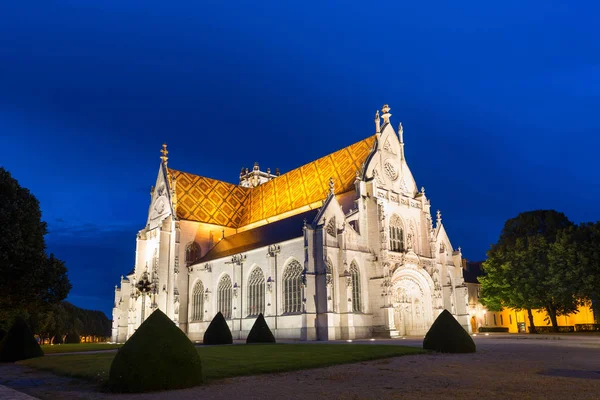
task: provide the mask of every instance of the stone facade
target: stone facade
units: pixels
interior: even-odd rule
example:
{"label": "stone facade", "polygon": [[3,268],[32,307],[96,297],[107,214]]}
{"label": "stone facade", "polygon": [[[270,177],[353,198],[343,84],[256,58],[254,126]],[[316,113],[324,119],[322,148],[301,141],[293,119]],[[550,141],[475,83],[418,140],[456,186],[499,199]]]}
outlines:
{"label": "stone facade", "polygon": [[214,315],[220,310],[225,314],[235,339],[245,339],[257,315],[261,312],[277,338],[321,340],[424,335],[444,307],[470,332],[467,291],[463,278],[461,252],[452,248],[439,211],[432,217],[430,203],[423,188],[419,191],[405,159],[402,125],[397,132],[390,126],[390,108],[384,105],[381,118],[378,111],[375,120],[376,133],[372,137],[285,174],[241,173],[239,186],[169,169],[165,145],[145,229],[138,232],[134,270],[122,278],[115,292],[112,341],[124,342],[154,309],[159,308],[172,318],[192,340],[200,340]]}

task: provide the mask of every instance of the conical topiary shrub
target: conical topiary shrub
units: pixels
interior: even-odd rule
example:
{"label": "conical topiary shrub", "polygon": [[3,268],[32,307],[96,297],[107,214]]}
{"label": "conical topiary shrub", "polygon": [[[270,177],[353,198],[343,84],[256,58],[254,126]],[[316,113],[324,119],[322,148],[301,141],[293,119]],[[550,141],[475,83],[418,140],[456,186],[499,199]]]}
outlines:
{"label": "conical topiary shrub", "polygon": [[26,359],[43,356],[44,354],[42,350],[26,322],[21,317],[17,317],[13,325],[8,331],[0,343],[0,362],[13,362]]}
{"label": "conical topiary shrub", "polygon": [[268,326],[266,322],[262,313],[261,313],[256,320],[247,338],[246,343],[275,343],[276,341],[274,336]]}
{"label": "conical topiary shrub", "polygon": [[71,344],[80,343],[81,341],[80,335],[75,332],[71,332],[67,334],[67,335],[64,342],[67,344]]}
{"label": "conical topiary shrub", "polygon": [[137,330],[118,351],[111,365],[107,386],[109,390],[117,392],[141,392],[187,388],[198,385],[202,383],[201,360],[195,347],[185,334],[161,310],[156,310],[143,322]]}
{"label": "conical topiary shrub", "polygon": [[232,335],[230,330],[222,313],[218,312],[212,320],[204,334],[203,343],[206,345],[211,345],[232,344],[233,342]]}
{"label": "conical topiary shrub", "polygon": [[452,315],[445,309],[435,321],[426,335],[423,342],[423,348],[429,350],[446,353],[470,353],[476,351],[476,347],[474,342],[470,336]]}

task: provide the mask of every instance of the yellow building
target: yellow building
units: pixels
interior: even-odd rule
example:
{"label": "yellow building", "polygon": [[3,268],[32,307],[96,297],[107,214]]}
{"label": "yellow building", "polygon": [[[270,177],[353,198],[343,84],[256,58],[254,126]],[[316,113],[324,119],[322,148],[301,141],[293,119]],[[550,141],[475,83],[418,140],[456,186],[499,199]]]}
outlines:
{"label": "yellow building", "polygon": [[[480,302],[480,285],[477,278],[482,275],[481,266],[482,262],[467,262],[464,259],[463,267],[464,269],[463,276],[468,289],[468,312],[470,316],[470,323],[473,332],[492,331],[496,328],[508,328],[509,333],[529,332],[530,324],[528,314],[526,310],[505,309],[500,312],[492,312],[487,310]],[[594,324],[594,315],[589,305],[579,307],[578,312],[564,316],[557,317],[559,329],[570,330],[582,330],[586,328],[577,325]],[[551,327],[551,323],[544,310],[533,310],[534,323],[538,331],[542,331],[547,327]]]}

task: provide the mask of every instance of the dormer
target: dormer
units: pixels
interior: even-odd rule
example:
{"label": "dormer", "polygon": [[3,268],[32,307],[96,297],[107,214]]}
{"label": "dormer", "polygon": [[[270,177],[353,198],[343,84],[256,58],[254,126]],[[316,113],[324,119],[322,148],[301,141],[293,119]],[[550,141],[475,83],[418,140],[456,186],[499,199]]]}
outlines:
{"label": "dormer", "polygon": [[273,179],[280,175],[279,168],[276,169],[275,174],[271,174],[270,168],[267,168],[266,173],[260,170],[258,162],[255,162],[252,171],[247,168],[242,168],[240,174],[240,181],[239,185],[243,187],[250,188],[256,187]]}

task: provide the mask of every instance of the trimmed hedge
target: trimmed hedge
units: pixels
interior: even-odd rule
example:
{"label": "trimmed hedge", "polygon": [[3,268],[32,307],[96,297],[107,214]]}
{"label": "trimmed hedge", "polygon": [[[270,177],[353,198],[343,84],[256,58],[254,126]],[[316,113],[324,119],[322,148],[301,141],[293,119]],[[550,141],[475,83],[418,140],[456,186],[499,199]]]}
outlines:
{"label": "trimmed hedge", "polygon": [[185,334],[161,310],[156,310],[143,322],[137,330],[118,351],[111,365],[107,386],[109,390],[116,392],[142,392],[179,389],[200,385],[202,380],[201,360],[195,347]]}
{"label": "trimmed hedge", "polygon": [[73,344],[80,343],[81,341],[81,339],[78,333],[74,332],[71,332],[67,334],[67,335],[64,342],[68,344]]}
{"label": "trimmed hedge", "polygon": [[[575,327],[575,331],[580,332],[595,332],[600,331],[600,324],[575,324],[574,327]],[[1,337],[1,331],[0,333],[0,339]]]}
{"label": "trimmed hedge", "polygon": [[232,335],[230,330],[222,313],[218,312],[212,320],[204,334],[203,340],[203,344],[208,345],[213,345],[232,344],[233,342]]}
{"label": "trimmed hedge", "polygon": [[476,347],[474,342],[470,336],[452,315],[452,314],[445,309],[434,322],[424,338],[423,344],[423,348],[429,350],[446,353],[467,353],[476,352]]}
{"label": "trimmed hedge", "polygon": [[[535,326],[536,332],[539,333],[555,333],[552,326]],[[561,333],[567,333],[576,331],[574,326],[558,326],[558,332]],[[530,333],[531,333],[532,328],[530,325],[528,328]]]}
{"label": "trimmed hedge", "polygon": [[276,341],[274,336],[268,326],[266,322],[262,313],[258,317],[253,325],[249,334],[246,341],[247,344],[252,343],[275,343]]}
{"label": "trimmed hedge", "polygon": [[21,317],[17,317],[13,325],[6,334],[0,343],[0,362],[13,362],[31,358],[44,356],[43,352],[26,322]]}
{"label": "trimmed hedge", "polygon": [[501,332],[506,333],[510,330],[509,329],[508,327],[481,327],[477,330],[481,333],[490,332]]}

